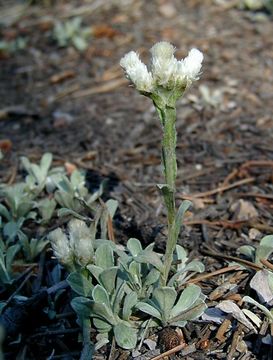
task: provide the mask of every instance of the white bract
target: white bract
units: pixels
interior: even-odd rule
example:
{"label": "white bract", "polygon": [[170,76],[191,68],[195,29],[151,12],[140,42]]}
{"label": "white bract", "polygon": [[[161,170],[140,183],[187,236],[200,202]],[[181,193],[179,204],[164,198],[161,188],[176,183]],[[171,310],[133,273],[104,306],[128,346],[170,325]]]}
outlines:
{"label": "white bract", "polygon": [[140,92],[151,93],[155,92],[159,87],[169,90],[180,90],[184,91],[192,82],[198,79],[201,70],[203,59],[203,53],[197,49],[191,49],[188,55],[185,59],[178,60],[174,57],[175,47],[167,42],[163,41],[154,45],[151,49],[152,58],[151,65],[151,72],[149,72],[145,64],[142,63],[137,53],[132,51],[127,54],[121,59],[120,64],[125,71],[127,77],[135,86]]}
{"label": "white bract", "polygon": [[72,264],[73,260],[73,253],[71,248],[70,247],[69,242],[67,237],[64,233],[60,228],[57,229],[49,233],[48,238],[51,243],[51,244],[54,254],[59,261],[64,265],[68,265]]}
{"label": "white bract", "polygon": [[151,73],[148,71],[147,67],[139,58],[138,53],[131,51],[125,55],[120,61],[120,65],[125,71],[127,77],[135,86],[139,91],[148,92],[152,92],[153,88],[153,81]]}

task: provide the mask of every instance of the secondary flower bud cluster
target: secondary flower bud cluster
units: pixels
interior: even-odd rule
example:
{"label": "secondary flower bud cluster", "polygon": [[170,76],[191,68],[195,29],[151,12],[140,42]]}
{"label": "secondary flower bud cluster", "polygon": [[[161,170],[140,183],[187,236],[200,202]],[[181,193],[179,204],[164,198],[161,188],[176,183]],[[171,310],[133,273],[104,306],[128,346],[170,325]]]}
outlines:
{"label": "secondary flower bud cluster", "polygon": [[85,266],[93,261],[94,250],[89,228],[87,226],[82,220],[74,219],[69,222],[68,227],[68,236],[59,228],[53,231],[48,235],[54,254],[63,265],[71,268],[76,264],[81,266]]}
{"label": "secondary flower bud cluster", "polygon": [[167,42],[159,42],[150,49],[152,55],[151,70],[149,71],[147,67],[140,59],[137,53],[133,51],[131,51],[122,58],[120,62],[121,67],[124,69],[126,76],[135,86],[138,91],[145,93],[153,93],[159,87],[169,90],[184,90],[194,81],[198,79],[202,67],[203,53],[196,49],[191,49],[188,55],[185,59],[177,60],[174,56],[175,49],[174,46]]}

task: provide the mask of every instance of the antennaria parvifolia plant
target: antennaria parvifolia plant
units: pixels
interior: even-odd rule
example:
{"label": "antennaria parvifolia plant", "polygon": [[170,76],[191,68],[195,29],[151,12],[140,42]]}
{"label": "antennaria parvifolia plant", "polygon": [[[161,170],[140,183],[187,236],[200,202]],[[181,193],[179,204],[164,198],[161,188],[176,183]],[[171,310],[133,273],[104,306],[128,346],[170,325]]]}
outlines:
{"label": "antennaria parvifolia plant", "polygon": [[132,51],[127,54],[121,59],[120,64],[124,70],[127,78],[131,81],[139,92],[152,100],[159,116],[163,131],[162,150],[162,161],[165,179],[165,183],[157,185],[162,193],[167,211],[168,233],[164,263],[164,273],[162,277],[162,284],[166,286],[173,259],[173,255],[177,241],[183,216],[190,205],[189,201],[184,200],[177,211],[175,203],[175,193],[176,189],[175,185],[177,174],[176,147],[176,103],[178,99],[182,97],[187,88],[199,77],[203,59],[203,55],[198,49],[192,49],[186,58],[178,61],[174,56],[175,49],[169,42],[160,42],[151,47],[152,60],[151,71],[148,70],[145,64],[141,62],[137,53]]}

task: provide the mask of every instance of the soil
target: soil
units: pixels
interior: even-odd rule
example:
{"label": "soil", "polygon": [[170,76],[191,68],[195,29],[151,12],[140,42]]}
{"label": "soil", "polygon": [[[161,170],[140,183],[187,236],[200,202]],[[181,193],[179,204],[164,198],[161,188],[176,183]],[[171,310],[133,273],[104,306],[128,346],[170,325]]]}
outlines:
{"label": "soil", "polygon": [[[1,1],[0,6],[1,38],[9,41],[19,37],[27,39],[26,48],[8,55],[0,52],[0,147],[5,155],[0,168],[1,182],[14,182],[22,176],[19,164],[20,155],[28,156],[32,161],[38,161],[44,152],[53,152],[55,164],[71,163],[87,170],[87,185],[92,192],[103,179],[108,179],[109,185],[106,196],[119,200],[119,214],[115,221],[115,236],[122,244],[130,237],[138,237],[145,245],[155,241],[158,250],[163,250],[165,245],[165,213],[160,195],[154,185],[163,181],[160,161],[161,127],[151,101],[137,93],[124,78],[118,61],[129,50],[137,50],[145,62],[149,60],[149,50],[154,43],[163,39],[176,45],[178,58],[184,57],[190,48],[197,47],[205,53],[204,67],[201,77],[179,102],[177,111],[178,203],[183,199],[193,200],[193,207],[186,217],[179,242],[188,249],[190,258],[198,258],[206,264],[206,273],[228,266],[227,255],[237,256],[236,251],[240,245],[257,245],[264,235],[273,234],[273,40],[273,18],[266,12],[250,12],[236,6],[239,1],[190,0],[184,1],[151,0],[83,1],[57,1],[52,5],[32,5],[19,15],[20,1]],[[21,324],[5,348],[6,359],[76,359],[80,357],[81,345],[78,341],[79,328],[67,301],[70,292],[66,288],[58,300],[61,314],[69,314],[51,322],[41,309],[40,299],[37,310],[39,321],[32,321],[26,328]],[[272,330],[265,320],[258,336],[231,318],[232,326],[222,337],[218,334],[219,324],[201,322],[187,325],[184,334],[187,348],[175,358],[193,359],[272,359],[273,341],[266,344],[260,339]],[[249,290],[248,284],[253,273],[226,272],[199,282],[211,306],[224,299],[234,299],[238,302]],[[77,14],[82,17],[84,26],[90,27],[92,31],[87,50],[81,53],[71,46],[60,48],[52,38],[53,21],[70,19]],[[237,285],[235,292],[228,291],[212,300],[209,295],[221,284],[234,281]],[[125,351],[116,350],[110,359],[132,358]],[[109,359],[109,348],[104,348],[95,358]],[[32,296],[30,304],[33,311],[35,302]],[[143,351],[143,359],[152,358]],[[52,260],[48,259],[46,267],[50,268]],[[19,333],[23,333],[23,340],[18,339]]]}

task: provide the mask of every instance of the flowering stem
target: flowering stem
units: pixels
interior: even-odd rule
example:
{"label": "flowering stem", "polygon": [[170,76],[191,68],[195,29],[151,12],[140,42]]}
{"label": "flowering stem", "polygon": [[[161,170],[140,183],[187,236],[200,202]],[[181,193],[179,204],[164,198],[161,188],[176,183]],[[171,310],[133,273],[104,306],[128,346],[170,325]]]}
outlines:
{"label": "flowering stem", "polygon": [[176,217],[175,196],[175,182],[177,173],[176,152],[176,129],[175,125],[176,119],[176,111],[174,107],[165,106],[163,109],[158,109],[162,125],[163,130],[162,153],[162,160],[165,178],[165,184],[161,188],[167,210],[168,228],[168,235],[165,254],[163,281],[163,285],[167,284],[168,277],[170,270],[177,239],[176,232],[176,226],[175,221]]}

